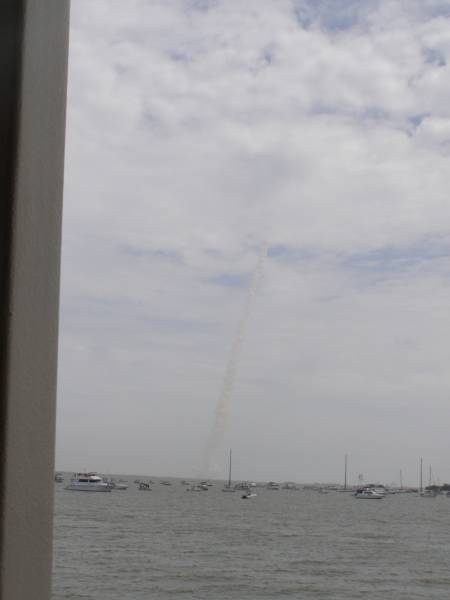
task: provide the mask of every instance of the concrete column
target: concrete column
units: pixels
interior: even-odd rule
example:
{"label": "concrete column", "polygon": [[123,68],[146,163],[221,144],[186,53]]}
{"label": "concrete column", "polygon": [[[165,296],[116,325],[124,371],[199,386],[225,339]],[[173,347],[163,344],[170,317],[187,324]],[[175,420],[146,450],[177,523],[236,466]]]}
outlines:
{"label": "concrete column", "polygon": [[1,410],[0,451],[0,596],[2,600],[47,600],[50,596],[52,552],[54,441],[57,359],[60,253],[69,14],[69,0],[3,0],[0,4],[0,387]]}

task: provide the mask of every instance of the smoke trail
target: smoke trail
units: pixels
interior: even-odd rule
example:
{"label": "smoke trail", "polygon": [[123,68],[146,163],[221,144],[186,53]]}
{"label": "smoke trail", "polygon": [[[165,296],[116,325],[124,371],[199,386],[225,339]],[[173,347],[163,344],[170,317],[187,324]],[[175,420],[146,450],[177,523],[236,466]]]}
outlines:
{"label": "smoke trail", "polygon": [[255,298],[263,276],[265,261],[268,249],[268,244],[266,241],[261,248],[256,265],[248,291],[242,315],[238,324],[236,335],[230,351],[218,402],[216,408],[213,426],[207,441],[203,463],[202,476],[211,476],[216,474],[217,467],[222,461],[218,455],[223,449],[225,434],[229,424],[231,400],[238,365],[249,318],[251,314]]}

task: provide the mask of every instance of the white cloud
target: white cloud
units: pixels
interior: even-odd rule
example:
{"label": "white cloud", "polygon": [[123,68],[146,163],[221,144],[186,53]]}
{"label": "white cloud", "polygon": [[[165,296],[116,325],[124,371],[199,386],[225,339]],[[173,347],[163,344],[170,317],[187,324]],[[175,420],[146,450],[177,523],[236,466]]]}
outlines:
{"label": "white cloud", "polygon": [[[363,458],[373,477],[388,477],[387,470],[414,464],[417,454],[427,452],[445,479],[445,434],[439,427],[447,402],[446,343],[450,203],[448,199],[449,80],[450,42],[447,17],[450,2],[390,2],[350,3],[344,18],[332,12],[329,3],[255,1],[215,1],[198,8],[191,2],[77,0],[72,7],[62,305],[59,452],[61,467],[98,462],[93,467],[188,474],[196,469],[210,423],[227,354],[243,303],[243,288],[217,284],[223,276],[249,274],[263,239],[282,251],[269,256],[264,286],[252,319],[235,396],[232,443],[242,454],[242,475],[299,479],[334,477],[332,454],[360,451],[360,431],[375,441],[384,427],[393,444],[400,441],[413,455],[379,449]],[[80,449],[73,424],[87,413],[109,424],[95,447]],[[298,470],[295,452],[313,451],[324,466],[319,474],[305,463]],[[261,455],[257,465],[244,456],[253,454],[244,439],[250,432]],[[174,456],[161,451],[166,435],[179,442]],[[119,430],[130,450],[113,451]],[[413,419],[405,426],[405,406],[412,406]],[[264,444],[262,432],[273,429],[273,441]]]}

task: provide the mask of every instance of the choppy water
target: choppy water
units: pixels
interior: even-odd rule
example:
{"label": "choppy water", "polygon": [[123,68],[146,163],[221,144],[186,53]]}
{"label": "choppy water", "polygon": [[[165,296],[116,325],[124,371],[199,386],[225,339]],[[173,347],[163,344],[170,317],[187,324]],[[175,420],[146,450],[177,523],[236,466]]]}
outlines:
{"label": "choppy water", "polygon": [[177,479],[172,486],[154,485],[151,492],[138,491],[132,482],[128,491],[115,491],[106,494],[64,491],[64,484],[56,484],[54,587],[53,599],[132,600],[182,598],[196,600],[259,600],[263,598],[328,599],[339,600],[360,599],[366,595],[372,600],[447,600],[450,596],[450,498],[424,499],[408,494],[390,496],[380,501],[357,500],[347,493],[319,494],[313,491],[257,490],[258,497],[242,501],[240,493],[224,494],[219,484],[202,493],[188,493]]}

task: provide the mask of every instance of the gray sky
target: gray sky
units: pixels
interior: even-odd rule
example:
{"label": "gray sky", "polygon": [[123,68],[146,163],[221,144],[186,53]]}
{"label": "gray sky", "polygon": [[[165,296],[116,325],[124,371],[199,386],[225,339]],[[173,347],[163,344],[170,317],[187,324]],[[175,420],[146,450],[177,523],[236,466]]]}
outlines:
{"label": "gray sky", "polygon": [[[400,468],[407,482],[416,483],[419,455],[441,480],[450,480],[450,166],[450,1],[426,0],[245,0],[77,0],[72,2],[65,193],[57,447],[57,468],[190,476],[197,474],[211,427],[227,360],[262,243],[270,244],[264,274],[249,320],[237,374],[225,446],[234,448],[234,477],[306,481],[342,479],[344,454],[348,452],[351,480],[362,472],[367,480],[397,481]],[[224,449],[223,477],[228,458]]]}

